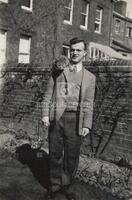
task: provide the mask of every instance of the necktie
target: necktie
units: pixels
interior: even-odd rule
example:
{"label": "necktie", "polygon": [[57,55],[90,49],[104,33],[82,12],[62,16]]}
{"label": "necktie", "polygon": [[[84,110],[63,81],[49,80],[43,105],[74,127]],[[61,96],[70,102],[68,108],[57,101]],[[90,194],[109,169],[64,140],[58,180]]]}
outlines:
{"label": "necktie", "polygon": [[70,68],[70,71],[73,72],[77,72],[77,68],[76,65],[72,65]]}

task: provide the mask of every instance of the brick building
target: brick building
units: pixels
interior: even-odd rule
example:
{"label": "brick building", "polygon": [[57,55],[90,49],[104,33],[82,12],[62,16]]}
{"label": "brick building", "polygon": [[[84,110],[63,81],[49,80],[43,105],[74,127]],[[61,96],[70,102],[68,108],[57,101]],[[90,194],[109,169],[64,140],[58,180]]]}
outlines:
{"label": "brick building", "polygon": [[[109,0],[105,1],[103,0],[83,1],[78,1],[80,0],[75,1],[71,0],[71,7],[65,4],[64,7],[64,11],[65,15],[60,16],[61,19],[59,20],[58,31],[59,35],[58,33],[59,40],[63,42],[63,46],[65,51],[67,50],[68,52],[68,45],[69,39],[76,36],[83,37],[87,43],[88,44],[91,42],[96,43],[100,43],[98,44],[109,46],[110,44],[110,35],[112,15],[113,5],[113,1]],[[89,57],[96,57],[98,53],[95,48],[91,48],[91,50],[89,53]],[[71,13],[68,17],[69,8]]]}
{"label": "brick building", "polygon": [[127,17],[126,15],[126,11],[127,3],[124,1],[118,1],[120,2],[116,2],[115,5],[113,15],[113,21],[112,36],[111,47],[125,56],[129,59],[131,59],[132,57],[132,19]]}
{"label": "brick building", "polygon": [[[97,46],[98,42],[99,52],[93,47],[91,54],[93,57],[102,56],[101,51],[102,48],[113,53],[113,52],[109,46],[111,39],[111,22],[113,14],[113,0],[91,0],[87,1],[79,0],[70,0],[66,1],[60,0],[56,0],[56,5],[54,0],[20,0],[0,0],[0,57],[1,67],[5,62],[10,68],[18,65],[18,63],[29,63],[42,68],[49,66],[58,55],[63,54],[69,54],[69,40],[76,36],[83,37],[87,42],[88,45],[90,41]],[[44,128],[41,122],[41,103],[46,83],[49,73],[47,69],[42,71],[36,71],[28,70],[25,65],[25,71],[17,73],[7,73],[5,88],[3,86],[3,97],[1,91],[0,98],[0,127],[6,133],[8,129],[13,131],[14,135],[19,136],[25,139],[30,138],[34,141],[40,135],[46,135]],[[131,72],[129,68],[123,67],[119,70],[119,66],[115,67],[113,72],[108,77],[109,73],[108,68],[100,66],[99,68],[93,67],[90,69],[97,71],[98,79],[98,89],[100,85],[101,90],[98,90],[99,95],[103,95],[105,91],[106,93],[106,101],[104,101],[104,96],[100,96],[97,98],[98,102],[104,102],[104,114],[98,105],[100,111],[98,121],[98,127],[96,120],[94,128],[99,130],[103,128],[103,133],[107,133],[103,138],[100,132],[96,132],[98,137],[99,138],[95,138],[95,151],[99,150],[99,153],[104,151],[103,147],[107,147],[105,153],[113,158],[116,154],[122,157],[124,156],[131,158],[132,148],[131,130],[127,130],[128,119],[121,116],[117,125],[115,131],[111,131],[109,127],[111,122],[111,113],[114,113],[115,105],[119,110],[126,107],[124,104],[128,102],[128,97],[131,90],[130,85],[129,78],[131,82]],[[118,97],[116,104],[112,105],[113,112],[108,112],[107,114],[109,104],[117,97]],[[105,115],[108,123],[102,125],[100,122]],[[107,141],[111,140],[111,135],[113,140],[111,144],[107,145]],[[107,68],[108,76],[104,73]],[[100,147],[101,139],[104,144]],[[131,124],[131,112],[130,114],[129,120]],[[114,150],[115,154],[113,157],[112,152]],[[109,68],[113,70],[111,64]],[[122,96],[118,95],[120,91]]]}
{"label": "brick building", "polygon": [[49,2],[40,0],[38,3],[37,0],[24,0],[20,1],[14,0],[0,0],[0,43],[2,44],[0,48],[1,67],[3,63],[9,64],[11,68],[15,66],[19,63],[35,63],[43,65],[48,62],[50,57],[49,46],[51,51],[52,47],[51,43],[53,41],[54,33],[54,18],[53,18],[55,7],[52,0]]}
{"label": "brick building", "polygon": [[[45,67],[51,63],[58,56],[62,53],[68,55],[69,53],[69,40],[75,36],[79,36],[85,39],[87,43],[92,42],[97,43],[108,46],[110,45],[110,35],[111,25],[113,6],[114,0],[93,0],[86,1],[84,0],[66,0],[68,1],[57,0],[56,3],[52,0],[41,1],[33,0],[23,0],[19,1],[15,0],[0,0],[0,43],[2,44],[0,48],[0,56],[1,68],[4,62],[11,66],[15,66],[19,63],[33,63]],[[90,52],[91,56],[96,57],[101,52],[97,52],[94,48]]]}

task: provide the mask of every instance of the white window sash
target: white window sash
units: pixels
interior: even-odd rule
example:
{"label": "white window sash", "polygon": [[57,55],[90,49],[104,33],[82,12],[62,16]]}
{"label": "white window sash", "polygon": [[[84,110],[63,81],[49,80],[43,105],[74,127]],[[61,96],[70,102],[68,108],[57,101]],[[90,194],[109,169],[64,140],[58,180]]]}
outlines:
{"label": "white window sash", "polygon": [[101,33],[102,25],[102,20],[103,10],[101,9],[97,9],[95,10],[100,12],[100,18],[95,18],[95,24],[98,24],[99,26],[99,30],[95,30],[96,33]]}
{"label": "white window sash", "polygon": [[92,47],[89,47],[89,53],[88,51],[89,55],[90,60],[92,57]]}
{"label": "white window sash", "polygon": [[132,27],[127,27],[126,32],[126,37],[132,38]]}
{"label": "white window sash", "polygon": [[29,63],[30,63],[30,50],[31,42],[31,38],[29,37],[30,38],[26,41],[28,41],[28,46],[30,47],[26,47],[28,48],[24,50],[23,48],[23,52],[21,48],[22,42],[21,44],[21,39],[22,39],[24,38],[20,38],[19,48],[18,63],[26,63],[24,64]]}
{"label": "white window sash", "polygon": [[95,47],[89,47],[89,58],[92,60],[106,60],[110,58],[110,56],[108,56],[108,55],[97,48]]}
{"label": "white window sash", "polygon": [[132,35],[132,28],[130,28],[129,31],[129,36],[131,39]]}
{"label": "white window sash", "polygon": [[92,51],[92,58],[95,59],[95,48],[93,46]]}
{"label": "white window sash", "polygon": [[129,37],[129,28],[127,28],[126,31],[126,37]]}
{"label": "white window sash", "polygon": [[19,63],[23,63],[27,64],[30,63],[30,57],[27,53],[27,55],[19,54],[19,58],[18,61]]}
{"label": "white window sash", "polygon": [[22,4],[21,8],[28,11],[32,11],[33,9],[33,0],[30,0],[30,7],[27,7],[23,5]]}
{"label": "white window sash", "polygon": [[5,31],[2,38],[3,40],[3,44],[0,49],[0,55],[1,53],[0,58],[0,65],[2,65],[6,63],[6,44],[7,40],[6,42],[7,38],[7,32]]}
{"label": "white window sash", "polygon": [[115,32],[116,34],[120,34],[120,32],[121,22],[118,20],[119,21],[115,20]]}
{"label": "white window sash", "polygon": [[86,13],[80,12],[82,13],[80,14],[85,16],[85,25],[80,25],[80,28],[87,29],[88,27],[88,20],[89,8],[89,4],[86,4]]}
{"label": "white window sash", "polygon": [[73,10],[74,0],[71,0],[71,7],[69,7],[65,6],[65,9],[69,9],[70,10],[70,14],[69,19],[71,20],[64,20],[64,23],[72,25],[73,17]]}

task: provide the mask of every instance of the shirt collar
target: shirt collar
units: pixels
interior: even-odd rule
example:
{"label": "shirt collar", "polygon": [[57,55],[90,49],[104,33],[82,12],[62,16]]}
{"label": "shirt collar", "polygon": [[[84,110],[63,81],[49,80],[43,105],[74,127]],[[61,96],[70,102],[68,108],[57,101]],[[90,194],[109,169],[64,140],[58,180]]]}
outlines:
{"label": "shirt collar", "polygon": [[83,64],[76,64],[76,68],[77,72],[81,71],[83,66],[81,65]]}
{"label": "shirt collar", "polygon": [[81,71],[83,66],[82,67],[82,62],[81,64],[79,63],[80,64],[75,64],[71,65],[71,70],[73,65],[73,67],[76,66],[76,70],[77,72]]}

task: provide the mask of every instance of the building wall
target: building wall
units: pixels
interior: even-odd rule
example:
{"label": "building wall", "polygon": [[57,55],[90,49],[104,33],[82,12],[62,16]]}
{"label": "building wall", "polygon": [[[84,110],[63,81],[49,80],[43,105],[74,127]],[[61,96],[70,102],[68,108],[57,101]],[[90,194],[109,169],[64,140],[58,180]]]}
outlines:
{"label": "building wall", "polygon": [[[63,23],[64,15],[64,1],[60,0],[57,0],[56,3],[52,0],[41,1],[33,0],[33,8],[32,12],[30,12],[21,8],[20,1],[14,0],[8,0],[8,3],[0,3],[0,29],[3,29],[7,31],[7,45],[6,60],[9,66],[10,67],[18,64],[18,54],[20,34],[31,36],[31,51],[30,62],[37,65],[42,67],[46,67],[52,63],[55,58],[59,56],[62,52],[62,44],[64,43],[68,44],[70,39],[76,36],[81,37],[85,39],[87,43],[91,42],[91,41],[106,45],[110,45],[110,38],[111,16],[112,12],[113,4],[111,0],[103,0],[97,0],[89,1],[90,5],[89,14],[88,30],[84,30],[80,29],[80,9],[82,0],[78,0],[74,1],[73,25],[67,25]],[[94,32],[95,8],[100,5],[103,10],[102,30],[101,34],[95,33]]]}
{"label": "building wall", "polygon": [[[114,14],[113,19],[113,27],[112,32],[114,40],[115,39],[121,43],[125,45],[124,46],[131,48],[132,41],[132,37],[127,37],[126,35],[127,31],[127,27],[132,27],[132,20],[126,18],[122,16],[117,15],[119,14]],[[115,21],[118,20],[119,20],[121,24],[120,29],[120,31],[117,35],[115,32]]]}
{"label": "building wall", "polygon": [[57,37],[57,23],[58,25],[57,16],[57,7],[60,1],[61,0],[57,0],[55,4],[54,0],[45,0],[47,1],[40,0],[39,2],[36,0],[35,3],[35,9],[36,7],[34,14],[35,18],[37,18],[36,22],[34,26],[35,33],[34,36],[35,37],[34,44],[34,49],[32,49],[32,52],[33,62],[42,67],[42,68],[45,67],[49,66],[57,56],[57,53],[56,48],[58,44]]}
{"label": "building wall", "polygon": [[21,8],[20,1],[14,0],[10,1],[10,0],[6,3],[0,2],[0,29],[3,30],[7,31],[7,38],[6,59],[6,63],[11,66],[8,67],[14,66],[18,64],[18,57],[19,43],[20,35],[23,34],[31,37],[30,63],[37,63],[37,65],[39,65],[43,67],[49,65],[50,62],[53,62],[55,52],[56,36],[56,29],[55,29],[57,24],[56,17],[55,18],[56,12],[55,7],[56,5],[53,0],[48,1],[44,1],[40,0],[39,2],[35,0],[33,0],[33,8],[32,12],[25,10]]}
{"label": "building wall", "polygon": [[18,56],[19,42],[20,34],[28,34],[26,35],[32,36],[33,29],[27,28],[31,26],[30,25],[33,19],[32,13],[22,9],[18,1],[14,0],[13,0],[6,3],[0,3],[0,20],[1,18],[0,28],[5,30],[6,32],[7,30],[7,46],[6,59],[7,63],[14,63],[14,64],[18,62]]}
{"label": "building wall", "polygon": [[[113,43],[112,41],[116,41],[118,44],[116,48],[115,46],[115,50],[116,49],[123,54],[126,54],[129,59],[131,59],[132,57],[131,58],[132,52],[132,31],[130,36],[127,36],[127,28],[130,27],[131,29],[132,25],[132,19],[128,18],[123,15],[120,14],[116,12],[114,12],[113,15],[112,31],[111,36],[112,38],[111,44]],[[120,21],[120,30],[117,34],[115,30],[116,30],[115,25],[115,24],[116,20],[119,21]],[[112,47],[114,48],[114,46]]]}
{"label": "building wall", "polygon": [[[125,40],[124,40],[124,43],[126,44],[126,46],[130,47],[132,49],[132,35],[131,35],[131,37],[125,36]],[[132,19],[130,19],[126,21],[126,28],[129,27],[132,29]],[[132,33],[131,34],[132,34]]]}
{"label": "building wall", "polygon": [[[114,16],[113,14],[113,23],[112,34],[112,38],[121,43],[122,44],[124,44],[124,42],[126,31],[126,27],[125,29],[126,25],[126,22],[124,17],[122,16],[121,18],[120,16],[115,14]],[[120,21],[120,28],[118,29],[120,29],[118,33],[116,33],[115,25],[116,21],[116,20]]]}
{"label": "building wall", "polygon": [[126,13],[127,3],[128,2],[124,1],[120,0],[122,1],[118,1],[115,3],[114,10],[124,16],[126,16]]}
{"label": "building wall", "polygon": [[[89,1],[89,6],[90,6],[89,10],[88,29],[86,30],[81,29],[80,26],[80,18],[81,6],[82,0],[78,0],[74,1],[73,20],[73,21],[72,25],[65,24],[63,21],[64,17],[63,13],[63,9],[59,12],[63,14],[61,15],[59,15],[58,18],[59,23],[58,26],[58,35],[60,43],[60,46],[62,43],[69,44],[69,40],[74,37],[79,37],[84,38],[88,45],[89,42],[95,42],[109,46],[110,42],[110,38],[111,22],[111,17],[113,5],[114,4],[110,1],[112,0],[107,0],[107,2],[104,0],[97,0]],[[100,6],[103,10],[102,25],[102,29],[101,33],[95,33],[94,30],[95,13],[97,5],[98,6]]]}

